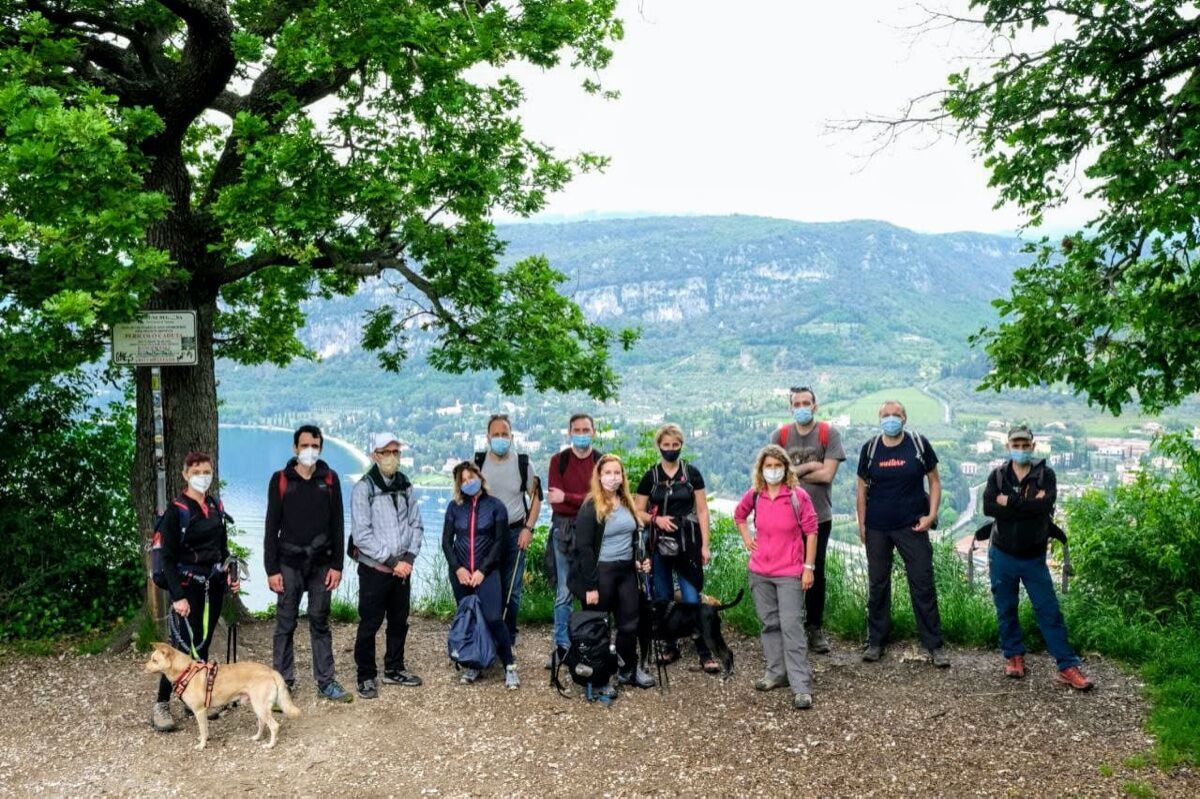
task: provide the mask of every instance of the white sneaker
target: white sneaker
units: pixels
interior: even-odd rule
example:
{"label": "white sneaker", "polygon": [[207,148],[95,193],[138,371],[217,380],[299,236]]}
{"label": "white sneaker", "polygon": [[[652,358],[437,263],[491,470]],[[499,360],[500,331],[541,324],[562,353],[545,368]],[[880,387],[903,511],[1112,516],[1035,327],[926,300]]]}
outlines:
{"label": "white sneaker", "polygon": [[460,677],[460,684],[470,684],[476,681],[480,675],[480,671],[472,668],[465,668]]}
{"label": "white sneaker", "polygon": [[508,665],[505,670],[505,687],[510,690],[517,690],[520,686],[520,682],[515,665]]}

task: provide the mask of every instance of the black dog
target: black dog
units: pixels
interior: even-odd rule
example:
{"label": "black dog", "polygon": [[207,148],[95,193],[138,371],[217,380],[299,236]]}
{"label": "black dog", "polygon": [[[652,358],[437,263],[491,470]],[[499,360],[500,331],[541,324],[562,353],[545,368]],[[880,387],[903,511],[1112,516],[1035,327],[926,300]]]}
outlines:
{"label": "black dog", "polygon": [[726,680],[733,674],[734,656],[721,633],[720,612],[736,606],[743,598],[745,590],[740,590],[734,600],[725,604],[718,604],[711,597],[703,596],[700,605],[691,605],[671,600],[655,601],[648,603],[650,637],[658,641],[673,642],[680,639],[687,639],[698,633],[705,644],[722,665],[722,679]]}

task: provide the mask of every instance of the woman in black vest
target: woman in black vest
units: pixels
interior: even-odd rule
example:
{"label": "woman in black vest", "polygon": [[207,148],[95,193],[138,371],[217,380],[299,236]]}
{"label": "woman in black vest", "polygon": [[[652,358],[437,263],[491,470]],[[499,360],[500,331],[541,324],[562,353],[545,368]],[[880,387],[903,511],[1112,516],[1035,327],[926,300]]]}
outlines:
{"label": "woman in black vest", "polygon": [[[186,455],[182,475],[186,484],[184,493],[170,503],[156,530],[156,536],[160,536],[163,572],[172,604],[168,619],[170,644],[196,660],[205,661],[227,589],[235,594],[239,588],[237,570],[226,573],[225,564],[229,556],[227,526],[232,520],[224,511],[219,501],[207,495],[213,479],[212,457],[200,451]],[[165,677],[161,677],[156,701],[151,714],[151,726],[158,731],[170,731],[176,727],[169,705],[173,686]]]}
{"label": "woman in black vest", "polygon": [[[674,595],[674,583],[678,581],[681,604],[698,607],[703,586],[703,570],[710,560],[709,539],[710,522],[703,477],[698,469],[680,459],[685,437],[676,424],[665,424],[659,429],[654,439],[662,459],[642,477],[637,488],[635,503],[643,522],[648,525],[652,564],[652,594],[655,602],[670,601]],[[698,636],[695,643],[702,668],[708,673],[718,673],[721,667]],[[660,659],[663,666],[681,657],[676,642],[670,642]]]}
{"label": "woman in black vest", "polygon": [[574,554],[569,565],[568,586],[586,609],[610,611],[616,619],[616,646],[619,663],[618,683],[643,688],[654,687],[655,681],[642,667],[637,657],[640,631],[643,659],[648,656],[647,630],[641,623],[642,592],[639,586],[638,572],[649,573],[651,561],[644,557],[636,507],[631,495],[623,464],[617,456],[609,454],[599,459],[593,472],[589,494],[581,506],[576,519]]}

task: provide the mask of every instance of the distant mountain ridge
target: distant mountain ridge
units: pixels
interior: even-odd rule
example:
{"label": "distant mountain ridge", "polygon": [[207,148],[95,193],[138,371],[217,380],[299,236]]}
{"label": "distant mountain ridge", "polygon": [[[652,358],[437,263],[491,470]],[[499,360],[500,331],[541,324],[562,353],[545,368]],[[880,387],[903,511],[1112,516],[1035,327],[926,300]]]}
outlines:
{"label": "distant mountain ridge", "polygon": [[[562,290],[573,297],[592,320],[611,325],[641,325],[659,353],[676,356],[695,347],[723,345],[726,356],[741,348],[797,347],[816,363],[872,365],[915,354],[926,360],[955,361],[967,353],[966,337],[995,317],[991,302],[1006,293],[1014,270],[1028,261],[1017,238],[973,233],[921,234],[883,222],[806,223],[749,216],[646,217],[551,224],[526,223],[501,226],[499,233],[508,243],[505,263],[543,253],[567,278]],[[326,357],[355,351],[363,311],[389,301],[391,289],[372,281],[353,297],[307,303],[306,343]],[[654,356],[648,352],[632,356],[637,363]]]}

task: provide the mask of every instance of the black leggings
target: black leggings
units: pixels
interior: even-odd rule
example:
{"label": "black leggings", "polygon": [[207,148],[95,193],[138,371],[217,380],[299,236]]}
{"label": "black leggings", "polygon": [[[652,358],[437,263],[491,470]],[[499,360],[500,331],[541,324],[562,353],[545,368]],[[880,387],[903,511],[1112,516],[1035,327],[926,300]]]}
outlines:
{"label": "black leggings", "polygon": [[595,609],[609,611],[614,615],[617,630],[616,639],[617,654],[621,661],[621,672],[633,671],[637,663],[638,646],[640,641],[643,659],[649,651],[648,625],[643,624],[643,616],[641,612],[642,597],[638,576],[632,561],[598,562],[598,584],[599,602]]}
{"label": "black leggings", "polygon": [[[169,643],[192,658],[193,642],[200,660],[207,660],[210,645],[219,619],[226,590],[224,574],[217,574],[205,584],[194,579],[188,580],[183,587],[184,596],[189,602],[189,615],[185,618],[178,615],[173,609],[168,613]],[[170,701],[173,686],[165,676],[159,679],[158,702]],[[204,629],[205,605],[206,597],[208,608],[208,630]]]}

